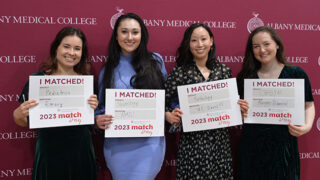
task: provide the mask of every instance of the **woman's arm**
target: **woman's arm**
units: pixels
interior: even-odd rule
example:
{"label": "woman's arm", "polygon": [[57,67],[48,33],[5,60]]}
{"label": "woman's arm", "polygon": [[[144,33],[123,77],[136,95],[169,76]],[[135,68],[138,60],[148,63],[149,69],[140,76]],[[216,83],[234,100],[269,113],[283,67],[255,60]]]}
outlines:
{"label": "woman's arm", "polygon": [[239,98],[238,103],[240,106],[242,118],[246,118],[248,115],[249,105],[247,101],[242,99],[240,99]]}
{"label": "woman's arm", "polygon": [[315,111],[314,102],[312,101],[305,103],[305,125],[296,125],[290,124],[288,125],[289,133],[293,136],[294,136],[298,137],[307,133],[310,131],[313,125],[314,120],[315,116]]}
{"label": "woman's arm", "polygon": [[15,109],[13,113],[13,117],[16,124],[22,127],[27,127],[28,125],[27,117],[29,116],[29,109],[32,107],[37,105],[39,103],[35,101],[37,100],[30,100],[23,102],[20,106]]}
{"label": "woman's arm", "polygon": [[102,68],[99,75],[98,84],[98,91],[99,89],[98,98],[99,100],[97,108],[95,112],[95,123],[98,128],[104,130],[110,127],[111,122],[112,124],[113,119],[112,115],[105,115],[105,101],[104,94],[105,90],[103,84],[103,80],[105,68]]}
{"label": "woman's arm", "polygon": [[166,121],[167,121],[171,124],[179,124],[181,122],[181,118],[183,113],[181,109],[177,108],[175,109],[171,112],[165,112],[165,117]]}
{"label": "woman's arm", "polygon": [[94,110],[97,108],[98,104],[97,95],[94,94],[90,96],[88,100],[88,104],[90,104],[90,107]]}
{"label": "woman's arm", "polygon": [[[177,107],[179,107],[178,104],[179,104],[177,96],[177,86],[181,84],[182,84],[181,77],[183,76],[179,76],[180,71],[179,73],[178,67],[174,67],[167,79],[165,85],[165,112],[166,110],[165,117],[166,121],[167,121],[171,124],[175,124],[180,123],[182,114],[182,111]],[[172,107],[173,105],[174,103],[174,107]]]}

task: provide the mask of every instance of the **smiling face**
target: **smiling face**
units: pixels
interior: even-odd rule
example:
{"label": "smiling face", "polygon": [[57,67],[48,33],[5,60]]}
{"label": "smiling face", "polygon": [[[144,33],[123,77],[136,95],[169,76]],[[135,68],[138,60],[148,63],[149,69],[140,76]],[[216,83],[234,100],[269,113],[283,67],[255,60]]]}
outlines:
{"label": "smiling face", "polygon": [[77,36],[67,36],[63,38],[56,51],[56,55],[58,70],[59,68],[68,69],[72,68],[79,63],[82,55],[82,40]]}
{"label": "smiling face", "polygon": [[192,54],[195,61],[206,61],[208,57],[208,54],[212,45],[213,45],[213,38],[211,37],[206,29],[202,27],[195,28],[191,35],[190,40],[190,50]]}
{"label": "smiling face", "polygon": [[252,41],[252,46],[254,55],[257,60],[262,64],[268,64],[277,61],[276,54],[279,47],[276,43],[272,38],[268,32],[264,32],[262,31],[253,36]]}
{"label": "smiling face", "polygon": [[122,54],[127,55],[132,55],[135,50],[139,47],[141,40],[141,28],[138,22],[134,19],[125,19],[120,22],[120,23],[117,30],[117,40],[121,49]]}

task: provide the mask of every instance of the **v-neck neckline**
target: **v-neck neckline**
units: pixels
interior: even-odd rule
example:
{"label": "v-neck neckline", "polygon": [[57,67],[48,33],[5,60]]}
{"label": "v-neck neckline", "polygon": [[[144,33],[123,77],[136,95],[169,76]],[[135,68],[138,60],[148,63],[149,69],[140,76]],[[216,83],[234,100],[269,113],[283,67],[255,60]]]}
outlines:
{"label": "v-neck neckline", "polygon": [[[274,79],[279,79],[283,73],[283,72],[286,67],[286,65],[284,65],[280,72],[278,77]],[[260,78],[258,74],[258,70],[256,73],[256,77],[259,79],[263,79],[265,78]],[[265,79],[267,79],[266,77]]]}

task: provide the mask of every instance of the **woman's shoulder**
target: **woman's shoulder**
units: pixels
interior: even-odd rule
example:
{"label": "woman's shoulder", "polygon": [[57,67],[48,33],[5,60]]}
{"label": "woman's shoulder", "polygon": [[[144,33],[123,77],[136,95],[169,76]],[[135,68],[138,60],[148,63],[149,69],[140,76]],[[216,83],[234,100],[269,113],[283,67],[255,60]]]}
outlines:
{"label": "woman's shoulder", "polygon": [[230,72],[231,74],[231,68],[224,64],[218,64],[218,66],[216,66],[222,70],[220,71],[226,72]]}
{"label": "woman's shoulder", "polygon": [[299,72],[304,72],[304,71],[301,67],[292,65],[288,66],[285,66],[286,69],[292,71],[299,71],[297,72],[301,71]]}
{"label": "woman's shoulder", "polygon": [[301,76],[306,76],[306,74],[304,70],[300,67],[299,66],[295,66],[291,65],[293,66],[285,66],[285,70],[284,68],[285,73],[287,73],[294,76],[299,76],[303,75]]}
{"label": "woman's shoulder", "polygon": [[152,57],[156,60],[160,62],[163,62],[163,58],[162,57],[159,53],[155,52],[152,52]]}
{"label": "woman's shoulder", "polygon": [[101,80],[101,83],[104,75],[105,70],[105,66],[102,66],[99,73],[98,78],[98,82],[100,82]]}
{"label": "woman's shoulder", "polygon": [[100,70],[99,73],[99,75],[103,74],[105,70],[105,66],[103,65]]}
{"label": "woman's shoulder", "polygon": [[43,71],[41,72],[32,73],[31,76],[38,76],[45,75],[45,73]]}
{"label": "woman's shoulder", "polygon": [[225,64],[220,63],[221,68],[230,69],[230,67],[229,67]]}
{"label": "woman's shoulder", "polygon": [[172,70],[171,72],[182,72],[182,71],[187,69],[190,68],[189,66],[184,68],[184,70],[182,66],[175,65]]}

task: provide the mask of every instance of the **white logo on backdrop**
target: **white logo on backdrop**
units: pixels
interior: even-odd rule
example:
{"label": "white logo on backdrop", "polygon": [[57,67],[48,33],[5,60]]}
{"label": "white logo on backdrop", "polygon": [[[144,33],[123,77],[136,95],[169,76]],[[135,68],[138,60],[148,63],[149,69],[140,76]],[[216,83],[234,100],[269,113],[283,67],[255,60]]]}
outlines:
{"label": "white logo on backdrop", "polygon": [[114,24],[115,26],[116,21],[120,16],[124,14],[123,11],[125,9],[121,9],[118,7],[116,7],[116,10],[119,12],[115,14],[111,17],[110,22],[111,28],[114,29]]}
{"label": "white logo on backdrop", "polygon": [[318,58],[318,64],[320,67],[320,55]]}
{"label": "white logo on backdrop", "polygon": [[253,15],[254,17],[249,20],[247,25],[247,29],[249,32],[250,33],[255,29],[258,27],[263,26],[269,26],[276,30],[281,30],[294,31],[292,30],[301,31],[320,31],[320,24],[315,24],[317,23],[311,24],[299,24],[291,23],[285,22],[287,23],[269,22],[263,22],[262,19],[258,18],[259,14],[254,12],[253,11]]}
{"label": "white logo on backdrop", "polygon": [[174,159],[170,160],[165,160],[165,164],[166,166],[175,167],[177,166],[177,161]]}
{"label": "white logo on backdrop", "polygon": [[93,55],[95,56],[91,56],[88,62],[99,63],[105,63],[107,60],[107,56],[101,55]]}
{"label": "white logo on backdrop", "polygon": [[32,63],[36,63],[36,56],[34,55],[16,55],[12,56],[8,55],[3,55],[5,56],[0,56],[0,63],[7,64],[17,64],[28,63],[26,64]]}
{"label": "white logo on backdrop", "polygon": [[0,132],[0,141],[5,140],[9,140],[26,139],[36,139],[38,135],[37,131],[36,131],[28,130],[30,131],[25,131],[17,132],[19,131],[15,132],[16,131],[10,132]]}
{"label": "white logo on backdrop", "polygon": [[312,94],[315,95],[320,95],[320,89],[312,89]]}
{"label": "white logo on backdrop", "polygon": [[81,25],[97,25],[97,19],[92,17],[54,17],[36,16],[0,16],[0,23],[4,23],[21,24],[62,24]]}
{"label": "white logo on backdrop", "polygon": [[320,159],[320,153],[318,152],[301,152],[300,154],[299,152],[300,159]]}
{"label": "white logo on backdrop", "polygon": [[309,61],[309,57],[305,56],[287,56],[287,58],[286,58],[288,62],[295,63],[308,63]]}
{"label": "white logo on backdrop", "polygon": [[11,177],[16,177],[20,176],[18,177],[25,176],[31,176],[32,174],[32,168],[26,168],[22,169],[1,169],[0,172],[0,178]]}
{"label": "white logo on backdrop", "polygon": [[250,34],[254,29],[256,29],[257,27],[264,26],[264,22],[259,18],[258,17],[259,14],[254,12],[253,11],[253,16],[255,16],[248,21],[247,28]]}
{"label": "white logo on backdrop", "polygon": [[[153,27],[171,27],[175,28],[184,27],[188,27],[192,24],[195,23],[199,23],[201,22],[205,24],[210,28],[232,29],[236,29],[236,26],[237,22],[233,21],[228,21],[208,20],[202,21],[198,20],[178,19],[143,19],[144,24],[148,27],[150,26]],[[117,7],[116,6],[116,10],[119,12],[115,14],[110,18],[110,25],[113,30],[117,20],[120,16],[124,14],[124,9]]]}
{"label": "white logo on backdrop", "polygon": [[320,132],[320,117],[319,117],[316,123],[317,127],[317,128]]}
{"label": "white logo on backdrop", "polygon": [[19,97],[19,95],[17,94],[0,94],[0,103],[3,102],[14,102],[18,101]]}

